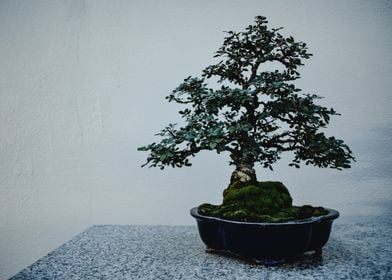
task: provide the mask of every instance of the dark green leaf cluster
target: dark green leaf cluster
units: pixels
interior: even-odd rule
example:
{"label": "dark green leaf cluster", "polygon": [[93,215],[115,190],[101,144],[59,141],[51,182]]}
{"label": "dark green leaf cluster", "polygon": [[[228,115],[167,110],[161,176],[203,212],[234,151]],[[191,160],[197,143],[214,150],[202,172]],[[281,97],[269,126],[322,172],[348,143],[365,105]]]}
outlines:
{"label": "dark green leaf cluster", "polygon": [[[301,161],[320,167],[328,167],[340,169],[350,167],[350,163],[353,158],[351,150],[342,140],[326,136],[319,130],[326,127],[332,115],[338,115],[334,110],[316,104],[315,101],[321,97],[313,94],[303,94],[292,82],[300,77],[298,67],[303,65],[303,60],[310,57],[305,43],[296,41],[291,37],[284,37],[278,32],[281,28],[268,30],[266,18],[258,16],[254,25],[250,25],[243,33],[230,31],[215,56],[221,60],[217,63],[204,68],[201,78],[189,77],[166,98],[170,102],[175,102],[184,105],[184,109],[179,112],[184,121],[183,127],[172,124],[165,128],[158,134],[163,139],[158,143],[154,143],[138,149],[150,152],[145,165],[163,167],[168,166],[179,167],[192,165],[188,158],[203,150],[213,150],[218,153],[229,152],[231,157],[231,164],[238,165],[243,164],[252,165],[258,161],[264,167],[272,169],[272,164],[279,160],[281,152],[293,152],[294,158],[290,165],[298,167]],[[219,87],[209,87],[207,81],[218,81]],[[267,71],[266,64],[274,65],[276,69]]]}

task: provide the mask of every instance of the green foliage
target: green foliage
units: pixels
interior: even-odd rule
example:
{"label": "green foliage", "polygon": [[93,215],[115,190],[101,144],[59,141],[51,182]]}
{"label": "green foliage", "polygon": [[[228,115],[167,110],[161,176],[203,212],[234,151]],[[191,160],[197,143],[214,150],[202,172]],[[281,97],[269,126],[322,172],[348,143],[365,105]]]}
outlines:
{"label": "green foliage", "polygon": [[313,207],[308,205],[300,206],[293,206],[291,197],[286,187],[280,182],[275,182],[268,181],[264,182],[257,182],[251,185],[243,185],[232,182],[226,190],[225,188],[223,203],[219,205],[204,204],[198,207],[199,214],[233,220],[246,221],[269,222],[280,222],[294,220],[306,219],[315,216],[319,216],[327,214],[327,210],[321,207]]}
{"label": "green foliage", "polygon": [[[244,32],[229,31],[220,48],[215,55],[219,62],[209,66],[203,70],[201,77],[188,77],[166,98],[170,102],[175,102],[184,105],[184,109],[179,112],[184,121],[184,125],[179,127],[172,123],[157,134],[163,138],[159,143],[153,143],[138,149],[150,152],[145,165],[163,168],[167,166],[179,167],[192,165],[188,159],[203,150],[213,150],[218,153],[225,152],[230,153],[232,165],[246,164],[251,166],[258,161],[264,168],[270,168],[279,159],[282,152],[292,152],[294,156],[291,166],[298,167],[301,161],[320,167],[329,167],[338,169],[349,168],[351,160],[354,160],[351,150],[342,140],[327,136],[319,130],[326,127],[332,115],[339,115],[334,109],[321,106],[314,102],[321,97],[314,94],[305,94],[292,83],[301,76],[297,69],[303,65],[303,61],[311,56],[305,43],[295,41],[293,37],[285,37],[278,32],[282,28],[268,29],[266,17],[258,16],[254,24],[247,27]],[[275,65],[277,70],[267,71],[264,65]],[[219,87],[209,87],[207,83],[214,84],[217,80]]]}

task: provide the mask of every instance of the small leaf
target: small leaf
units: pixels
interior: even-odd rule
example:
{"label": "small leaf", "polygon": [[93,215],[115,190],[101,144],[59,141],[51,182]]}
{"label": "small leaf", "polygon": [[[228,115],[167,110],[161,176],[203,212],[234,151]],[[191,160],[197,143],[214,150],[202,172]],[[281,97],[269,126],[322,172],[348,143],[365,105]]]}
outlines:
{"label": "small leaf", "polygon": [[217,143],[215,142],[211,142],[209,145],[211,149],[215,149],[217,147]]}

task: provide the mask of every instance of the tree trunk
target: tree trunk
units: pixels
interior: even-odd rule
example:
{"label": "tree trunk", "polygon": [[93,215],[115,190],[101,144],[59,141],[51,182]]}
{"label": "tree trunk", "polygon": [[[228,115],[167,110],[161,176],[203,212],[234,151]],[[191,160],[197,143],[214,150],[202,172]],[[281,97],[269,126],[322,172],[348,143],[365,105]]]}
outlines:
{"label": "tree trunk", "polygon": [[238,165],[237,165],[236,169],[233,172],[231,178],[231,183],[235,182],[235,181],[243,183],[252,183],[257,182],[256,174],[252,164],[246,164],[242,163]]}

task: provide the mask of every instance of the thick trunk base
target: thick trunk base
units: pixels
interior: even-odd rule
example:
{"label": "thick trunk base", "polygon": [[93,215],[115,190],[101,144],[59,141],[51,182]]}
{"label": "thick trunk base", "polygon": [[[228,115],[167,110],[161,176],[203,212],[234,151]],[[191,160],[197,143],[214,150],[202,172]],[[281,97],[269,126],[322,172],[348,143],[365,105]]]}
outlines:
{"label": "thick trunk base", "polygon": [[233,172],[231,176],[230,184],[232,184],[236,182],[240,182],[242,184],[248,184],[257,182],[256,174],[254,169],[252,165],[243,164],[239,164]]}

